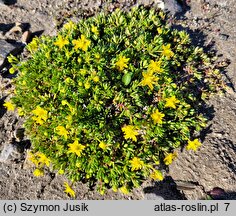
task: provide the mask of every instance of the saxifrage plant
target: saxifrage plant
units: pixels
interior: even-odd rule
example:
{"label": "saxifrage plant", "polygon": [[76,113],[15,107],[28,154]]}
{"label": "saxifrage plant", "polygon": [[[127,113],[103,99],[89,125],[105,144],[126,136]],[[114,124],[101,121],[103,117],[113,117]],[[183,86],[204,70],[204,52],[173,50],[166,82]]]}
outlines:
{"label": "saxifrage plant", "polygon": [[[197,138],[193,138],[194,132],[199,131],[206,126],[206,118],[202,113],[202,106],[211,93],[222,90],[222,83],[220,73],[212,65],[211,59],[204,53],[202,48],[192,46],[189,36],[185,31],[174,30],[168,27],[164,12],[139,8],[133,8],[129,13],[118,10],[110,14],[102,13],[94,17],[79,21],[77,24],[70,22],[64,25],[58,36],[36,38],[27,46],[29,57],[20,61],[12,56],[8,59],[12,64],[11,72],[19,71],[15,84],[15,94],[12,100],[18,110],[19,114],[24,116],[26,131],[32,143],[32,147],[29,157],[37,167],[34,173],[37,177],[43,175],[43,169],[45,165],[67,176],[73,181],[84,181],[92,184],[97,183],[98,189],[102,195],[108,187],[116,191],[120,188],[123,193],[127,193],[134,187],[138,187],[146,179],[162,180],[163,176],[157,165],[161,163],[170,165],[177,154],[173,150],[185,144],[187,149],[196,150],[201,144]],[[66,184],[66,192],[74,196],[73,190]]]}

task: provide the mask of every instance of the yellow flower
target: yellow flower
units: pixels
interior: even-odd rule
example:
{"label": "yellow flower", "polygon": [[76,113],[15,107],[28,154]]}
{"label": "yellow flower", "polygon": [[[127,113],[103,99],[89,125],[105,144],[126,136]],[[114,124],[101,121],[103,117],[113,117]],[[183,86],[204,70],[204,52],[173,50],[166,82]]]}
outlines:
{"label": "yellow flower", "polygon": [[47,114],[48,112],[42,108],[38,106],[37,105],[36,110],[35,108],[32,112],[35,116],[32,117],[32,119],[36,121],[36,123],[40,124],[41,125],[46,121],[48,117]]}
{"label": "yellow flower", "polygon": [[27,155],[27,160],[31,161],[31,162],[37,166],[38,166],[39,161],[38,161],[36,157],[32,152],[28,152]]}
{"label": "yellow flower", "polygon": [[94,56],[96,59],[100,59],[100,57],[101,57],[99,53],[95,53]]}
{"label": "yellow flower", "polygon": [[75,107],[71,106],[69,103],[67,104],[69,108],[72,115],[74,115],[76,111]]}
{"label": "yellow flower", "polygon": [[103,189],[102,189],[99,191],[100,195],[104,195],[105,194],[105,190]]}
{"label": "yellow flower", "polygon": [[8,111],[14,111],[15,107],[14,104],[13,104],[10,102],[6,102],[2,105],[7,108]]}
{"label": "yellow flower", "polygon": [[95,82],[99,82],[99,80],[100,80],[98,76],[94,76],[96,77],[93,77],[93,81]]}
{"label": "yellow flower", "polygon": [[89,64],[91,60],[91,56],[88,52],[87,54],[85,54],[84,58],[85,62]]}
{"label": "yellow flower", "polygon": [[65,80],[65,82],[67,85],[72,84],[75,82],[69,77],[68,76]]}
{"label": "yellow flower", "polygon": [[56,129],[58,135],[64,136],[65,139],[69,138],[68,137],[69,132],[62,126],[57,126]]}
{"label": "yellow flower", "polygon": [[163,72],[163,69],[161,67],[161,61],[156,61],[158,62],[151,60],[149,66],[148,67],[148,71],[153,72],[161,72],[159,73]]}
{"label": "yellow flower", "polygon": [[117,190],[119,189],[115,186],[112,186],[112,190],[115,192],[119,191]]}
{"label": "yellow flower", "polygon": [[67,90],[63,87],[60,87],[59,90],[61,93],[65,93],[66,91]]}
{"label": "yellow flower", "polygon": [[64,182],[65,189],[64,192],[68,194],[66,195],[69,195],[71,197],[75,197],[75,191],[71,188],[67,182]]}
{"label": "yellow flower", "polygon": [[123,194],[127,195],[129,192],[126,186],[122,186],[120,189],[120,190]]}
{"label": "yellow flower", "polygon": [[77,168],[81,168],[81,163],[77,162],[76,165]]}
{"label": "yellow flower", "polygon": [[68,144],[69,148],[68,153],[74,153],[79,157],[80,157],[82,152],[85,147],[85,146],[78,143],[78,140],[75,140],[73,144]]}
{"label": "yellow flower", "polygon": [[38,117],[45,121],[47,120],[47,114],[48,112],[42,108],[38,106],[37,105],[36,109],[35,109],[31,112]]}
{"label": "yellow flower", "polygon": [[168,44],[165,46],[166,45],[162,45],[162,50],[163,48],[162,54],[168,59],[174,56],[174,53],[171,51],[170,46],[172,45]]}
{"label": "yellow flower", "polygon": [[77,61],[79,64],[82,62],[82,59],[79,57],[78,56]]}
{"label": "yellow flower", "polygon": [[80,36],[82,37],[76,40],[73,40],[72,43],[74,46],[75,50],[82,49],[83,51],[87,51],[87,50],[91,43],[91,41],[87,39],[85,39],[87,38],[83,35]]}
{"label": "yellow flower", "polygon": [[143,77],[143,79],[140,83],[140,85],[144,86],[148,85],[146,86],[150,86],[149,87],[152,91],[154,87],[153,88],[153,84],[157,84],[157,81],[160,79],[157,77],[153,76],[153,72],[149,71],[145,73],[145,72],[142,73]]}
{"label": "yellow flower", "polygon": [[177,156],[177,153],[173,152],[175,153],[171,153],[167,154],[165,158],[164,157],[164,162],[166,165],[170,165]]}
{"label": "yellow flower", "polygon": [[98,28],[96,26],[92,25],[91,30],[94,34],[98,35],[99,33]]}
{"label": "yellow flower", "polygon": [[49,51],[45,53],[45,57],[49,59],[50,57],[50,51]]}
{"label": "yellow flower", "polygon": [[54,41],[54,45],[58,46],[61,50],[64,46],[69,44],[69,42],[67,38],[63,39],[64,38],[60,35],[59,35],[56,41],[55,43]]}
{"label": "yellow flower", "polygon": [[73,119],[72,115],[68,115],[66,118],[66,119],[70,125],[72,123]]}
{"label": "yellow flower", "polygon": [[60,169],[58,172],[59,175],[62,175],[66,172],[62,169]]}
{"label": "yellow flower", "polygon": [[31,53],[37,50],[38,46],[39,39],[37,37],[33,38],[33,39],[27,46],[27,48]]}
{"label": "yellow flower", "polygon": [[125,135],[124,138],[127,139],[131,139],[136,142],[137,140],[136,135],[138,135],[138,132],[136,131],[134,126],[129,125],[127,126],[122,127],[122,131],[123,131]]}
{"label": "yellow flower", "polygon": [[85,89],[89,89],[91,86],[89,82],[87,81],[84,85]]}
{"label": "yellow flower", "polygon": [[67,100],[62,100],[61,104],[64,106],[69,104]]}
{"label": "yellow flower", "polygon": [[166,114],[164,114],[160,112],[159,112],[158,108],[151,116],[155,124],[157,123],[158,124],[162,124],[162,120],[165,115]]}
{"label": "yellow flower", "polygon": [[180,102],[175,96],[171,96],[171,97],[165,99],[166,102],[165,107],[167,107],[171,108],[176,109],[176,104]]}
{"label": "yellow flower", "polygon": [[22,108],[18,108],[17,112],[18,110],[18,115],[21,116],[25,115],[24,114],[24,112]]}
{"label": "yellow flower", "polygon": [[158,34],[162,34],[163,32],[162,28],[158,27],[157,30]]}
{"label": "yellow flower", "polygon": [[37,123],[41,125],[45,122],[39,117],[37,117],[33,116],[32,119]]}
{"label": "yellow flower", "polygon": [[71,52],[67,49],[65,49],[65,55],[68,60],[72,54],[72,52]]}
{"label": "yellow flower", "polygon": [[142,169],[142,168],[144,164],[144,162],[139,159],[140,158],[135,157],[131,160],[130,161],[132,168],[131,170],[133,171],[136,170]]}
{"label": "yellow flower", "polygon": [[48,168],[50,164],[50,160],[45,156],[46,155],[40,152],[36,155],[39,157],[38,162],[42,164],[43,166],[45,164]]}
{"label": "yellow flower", "polygon": [[44,171],[39,169],[35,169],[33,173],[34,176],[39,177],[44,175]]}
{"label": "yellow flower", "polygon": [[99,147],[103,149],[104,150],[106,150],[107,146],[104,142],[100,142],[99,145]]}
{"label": "yellow flower", "polygon": [[122,71],[123,69],[128,67],[127,62],[128,64],[129,58],[123,57],[125,56],[120,56],[118,60],[115,64],[119,71]]}
{"label": "yellow flower", "polygon": [[75,26],[75,25],[70,19],[70,21],[63,25],[63,29],[68,30],[72,30]]}
{"label": "yellow flower", "polygon": [[195,140],[191,141],[189,139],[188,144],[186,147],[187,151],[188,150],[198,151],[196,150],[202,145],[199,141],[198,139],[193,139]]}
{"label": "yellow flower", "polygon": [[158,170],[154,170],[150,176],[151,178],[155,180],[160,180],[161,182],[164,178],[162,172]]}
{"label": "yellow flower", "polygon": [[85,76],[87,73],[86,69],[80,69],[79,72],[82,76]]}
{"label": "yellow flower", "polygon": [[9,70],[9,72],[10,74],[14,74],[15,72],[15,68],[11,67]]}

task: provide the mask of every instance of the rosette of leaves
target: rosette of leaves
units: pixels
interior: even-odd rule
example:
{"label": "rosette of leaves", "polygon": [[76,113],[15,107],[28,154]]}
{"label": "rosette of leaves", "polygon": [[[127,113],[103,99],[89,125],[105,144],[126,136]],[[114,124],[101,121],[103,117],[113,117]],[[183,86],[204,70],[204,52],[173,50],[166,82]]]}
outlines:
{"label": "rosette of leaves", "polygon": [[164,12],[139,8],[134,8],[128,12],[117,10],[110,14],[101,13],[94,17],[82,20],[77,24],[70,22],[65,24],[57,36],[36,38],[27,46],[29,57],[20,61],[12,57],[10,59],[14,71],[20,71],[15,81],[15,94],[12,100],[25,118],[25,125],[26,131],[32,142],[31,159],[39,167],[50,163],[50,167],[67,176],[73,181],[83,181],[92,184],[97,183],[98,189],[102,194],[107,188],[120,189],[125,193],[134,187],[138,187],[144,180],[150,177],[156,180],[163,180],[162,173],[155,167],[160,163],[170,164],[176,155],[173,150],[189,142],[197,148],[200,144],[196,140],[191,142],[193,133],[205,127],[206,119],[201,112],[202,105],[211,93],[222,89],[220,74],[212,65],[211,61],[201,48],[191,46],[191,41],[188,34],[183,31],[174,30],[167,26]]}

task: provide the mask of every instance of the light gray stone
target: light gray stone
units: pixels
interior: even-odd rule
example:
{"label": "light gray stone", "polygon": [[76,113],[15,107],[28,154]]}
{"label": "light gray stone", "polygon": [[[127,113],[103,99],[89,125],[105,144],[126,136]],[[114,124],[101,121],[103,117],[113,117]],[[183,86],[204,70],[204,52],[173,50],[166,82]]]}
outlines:
{"label": "light gray stone", "polygon": [[143,4],[144,6],[148,6],[153,4],[157,6],[159,8],[163,10],[164,10],[164,4],[163,0],[138,0],[137,3],[139,4]]}
{"label": "light gray stone", "polygon": [[9,159],[14,158],[18,158],[20,157],[20,153],[18,152],[17,147],[11,144],[5,144],[1,152],[0,157],[0,162],[7,162]]}
{"label": "light gray stone", "polygon": [[181,13],[183,10],[180,4],[175,0],[164,0],[164,10],[165,10],[170,12],[170,14],[174,15],[178,13]]}
{"label": "light gray stone", "polygon": [[8,7],[3,0],[0,0],[0,8],[3,9],[1,8],[6,9],[8,8]]}
{"label": "light gray stone", "polygon": [[157,195],[153,193],[148,193],[147,195],[146,193],[144,199],[147,200],[166,200],[161,196]]}

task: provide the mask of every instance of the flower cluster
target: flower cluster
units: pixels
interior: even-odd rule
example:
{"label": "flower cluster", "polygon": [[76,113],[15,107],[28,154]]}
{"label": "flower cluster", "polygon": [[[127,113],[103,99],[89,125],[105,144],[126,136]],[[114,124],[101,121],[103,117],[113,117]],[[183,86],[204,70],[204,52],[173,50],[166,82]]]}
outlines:
{"label": "flower cluster", "polygon": [[[155,180],[163,180],[163,174],[158,168],[159,163],[170,165],[177,156],[175,149],[185,145],[187,150],[197,150],[201,145],[200,141],[191,135],[205,127],[206,119],[202,111],[201,106],[210,94],[222,89],[220,74],[209,62],[211,61],[201,48],[191,46],[191,42],[186,32],[172,29],[167,25],[164,13],[153,10],[147,10],[143,8],[134,8],[129,12],[123,12],[117,9],[114,13],[107,15],[103,13],[76,23],[70,22],[64,25],[58,36],[36,38],[27,46],[31,56],[22,61],[11,59],[13,70],[19,72],[15,80],[16,90],[11,102],[5,102],[4,106],[9,110],[17,109],[19,113],[24,116],[26,131],[32,142],[32,148],[29,157],[36,167],[34,174],[39,177],[43,175],[43,166],[49,166],[60,174],[64,174],[72,181],[86,181],[92,184],[97,182],[97,187],[102,195],[108,187],[126,194],[134,187],[138,187],[146,177]],[[75,198],[75,193],[69,184],[65,182],[65,192]]]}
{"label": "flower cluster", "polygon": [[33,174],[37,177],[43,176],[44,175],[44,171],[43,170],[44,166],[45,166],[49,167],[50,165],[50,159],[44,154],[40,152],[32,153],[33,152],[28,152],[27,159],[33,163],[37,168],[35,170]]}
{"label": "flower cluster", "polygon": [[37,108],[32,111],[32,115],[33,114],[35,115],[31,118],[37,122],[35,123],[43,124],[47,119],[47,111],[38,106]]}

